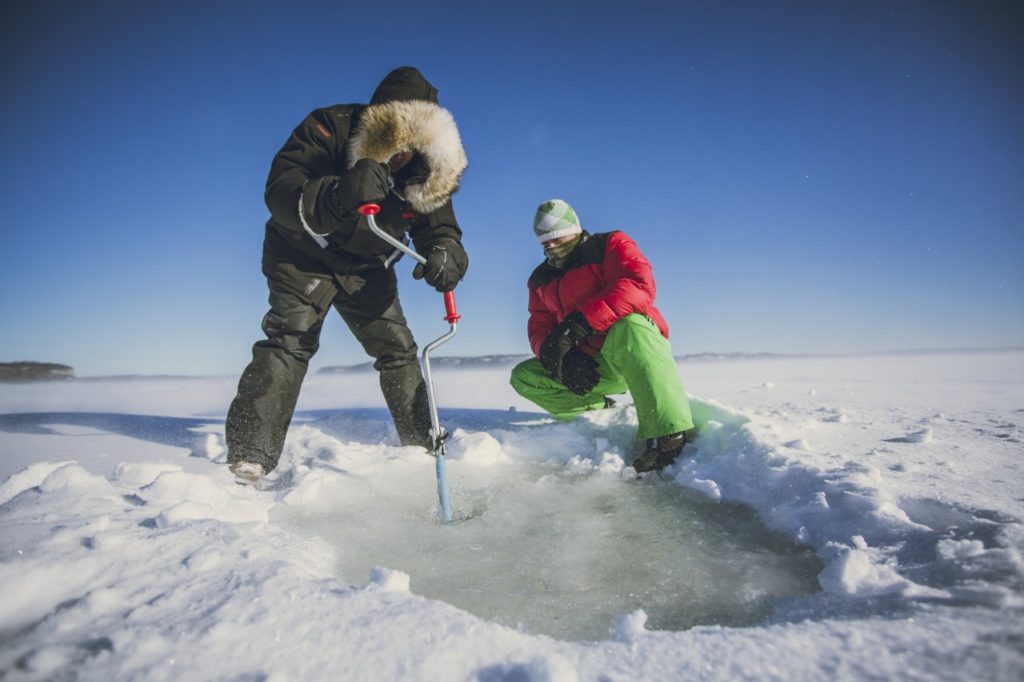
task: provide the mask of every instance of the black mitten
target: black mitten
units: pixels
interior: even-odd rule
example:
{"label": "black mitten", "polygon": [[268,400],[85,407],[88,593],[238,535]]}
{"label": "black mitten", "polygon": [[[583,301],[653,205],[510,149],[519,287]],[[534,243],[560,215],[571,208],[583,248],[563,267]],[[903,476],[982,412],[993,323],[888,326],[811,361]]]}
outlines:
{"label": "black mitten", "polygon": [[439,292],[452,291],[465,275],[470,259],[459,241],[449,238],[440,238],[430,243],[429,250],[425,255],[426,264],[417,264],[413,271],[413,278],[418,279],[423,279]]}
{"label": "black mitten", "polygon": [[359,160],[348,172],[338,178],[333,190],[332,198],[338,213],[343,216],[353,213],[362,205],[369,202],[380,203],[389,193],[391,186],[391,178],[388,165],[364,158]]}
{"label": "black mitten", "polygon": [[562,361],[562,381],[570,391],[578,395],[584,395],[593,390],[601,378],[596,360],[592,357],[573,347],[565,355]]}
{"label": "black mitten", "polygon": [[573,339],[568,335],[564,334],[561,328],[556,326],[545,338],[539,349],[539,359],[542,365],[554,379],[561,380],[562,362],[567,352],[575,347]]}
{"label": "black mitten", "polygon": [[539,358],[542,364],[554,378],[561,380],[562,376],[561,364],[566,353],[575,347],[594,332],[581,312],[574,311],[568,315],[550,332],[542,343]]}
{"label": "black mitten", "polygon": [[577,310],[568,314],[559,325],[564,334],[571,336],[575,344],[581,343],[589,336],[595,333],[583,314]]}

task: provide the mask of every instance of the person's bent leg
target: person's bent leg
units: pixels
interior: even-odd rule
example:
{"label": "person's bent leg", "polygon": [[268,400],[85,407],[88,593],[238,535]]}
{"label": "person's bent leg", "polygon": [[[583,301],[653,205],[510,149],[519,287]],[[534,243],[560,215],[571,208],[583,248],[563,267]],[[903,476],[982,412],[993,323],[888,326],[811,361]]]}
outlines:
{"label": "person's bent leg", "polygon": [[429,435],[431,424],[427,391],[417,356],[417,346],[405,318],[398,298],[397,281],[393,270],[380,268],[359,274],[361,282],[357,290],[348,292],[340,290],[334,306],[368,354],[375,359],[374,367],[379,373],[380,387],[393,419],[399,439],[403,445],[416,445],[431,449],[433,445]]}
{"label": "person's bent leg", "polygon": [[560,381],[551,377],[537,358],[530,358],[513,368],[510,379],[510,384],[518,394],[536,404],[556,418],[564,420],[569,420],[588,410],[600,409],[605,406],[605,397],[614,394],[623,393],[627,390],[625,382],[608,367],[601,359],[597,358],[601,379],[593,390],[583,395],[578,395],[572,392]]}
{"label": "person's bent leg", "polygon": [[663,337],[655,324],[647,317],[637,314],[630,314],[621,319],[609,328],[600,355],[613,371],[623,377],[633,398],[638,420],[638,437],[648,439],[686,431],[693,428],[691,410],[668,340]]}
{"label": "person's bent leg", "polygon": [[253,345],[253,358],[241,376],[237,394],[228,411],[225,426],[225,433],[229,463],[250,462],[260,464],[266,472],[277,466],[309,361],[317,350],[323,321],[333,296],[333,280],[325,273],[321,273],[265,257],[264,268],[270,290],[270,310],[263,319],[262,328],[268,338]]}

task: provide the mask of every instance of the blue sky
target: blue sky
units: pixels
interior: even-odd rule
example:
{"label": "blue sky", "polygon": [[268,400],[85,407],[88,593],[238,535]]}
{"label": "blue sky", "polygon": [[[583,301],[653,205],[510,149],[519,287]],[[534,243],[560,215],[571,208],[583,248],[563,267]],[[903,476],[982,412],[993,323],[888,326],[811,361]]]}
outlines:
{"label": "blue sky", "polygon": [[[572,203],[589,231],[625,229],[650,256],[676,355],[706,351],[855,352],[895,349],[1024,346],[1024,46],[1024,10],[1018,2],[877,2],[525,3],[41,2],[3,4],[0,200],[4,246],[0,254],[0,361],[33,360],[70,363],[80,376],[131,373],[240,374],[267,304],[259,261],[266,210],[261,196],[271,158],[297,123],[314,107],[367,100],[377,82],[395,65],[414,64],[434,83],[458,123],[471,164],[455,203],[471,258],[470,274],[456,292],[464,323],[443,354],[526,353],[526,278],[541,256],[530,225],[537,203],[557,196]],[[403,304],[420,344],[445,331],[439,295],[411,277],[408,262],[399,264]],[[338,318],[331,317],[312,367],[363,362],[366,356]]]}

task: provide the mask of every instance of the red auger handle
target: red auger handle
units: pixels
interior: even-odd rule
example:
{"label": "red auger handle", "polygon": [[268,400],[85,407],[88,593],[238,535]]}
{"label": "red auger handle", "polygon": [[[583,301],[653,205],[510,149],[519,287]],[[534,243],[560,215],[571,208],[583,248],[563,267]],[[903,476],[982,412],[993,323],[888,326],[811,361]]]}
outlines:
{"label": "red auger handle", "polygon": [[444,298],[446,313],[445,320],[451,324],[453,324],[462,317],[457,313],[454,291],[448,291],[443,294]]}
{"label": "red auger handle", "polygon": [[[446,313],[445,320],[452,324],[461,318],[456,309],[456,304],[453,291],[444,292],[444,298]],[[358,207],[358,212],[364,216],[375,215],[379,213],[381,208],[378,204],[370,203],[366,203]]]}

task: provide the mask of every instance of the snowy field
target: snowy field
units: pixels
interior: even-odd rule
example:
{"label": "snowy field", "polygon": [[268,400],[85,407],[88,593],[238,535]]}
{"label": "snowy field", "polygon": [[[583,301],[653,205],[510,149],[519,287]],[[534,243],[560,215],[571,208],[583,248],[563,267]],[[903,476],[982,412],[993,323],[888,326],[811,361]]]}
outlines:
{"label": "snowy field", "polygon": [[1024,478],[1020,427],[1024,419],[1024,351],[686,363],[679,365],[702,429],[683,460],[664,475],[634,480],[628,468],[636,419],[627,401],[569,424],[552,423],[510,391],[506,370],[434,372],[442,419],[452,434],[448,467],[456,522],[439,524],[432,460],[420,450],[398,447],[373,373],[308,377],[280,467],[262,492],[236,485],[224,466],[223,417],[237,378],[98,380],[0,386],[0,680],[470,680],[480,682],[779,679],[1021,680],[1024,675]]}

